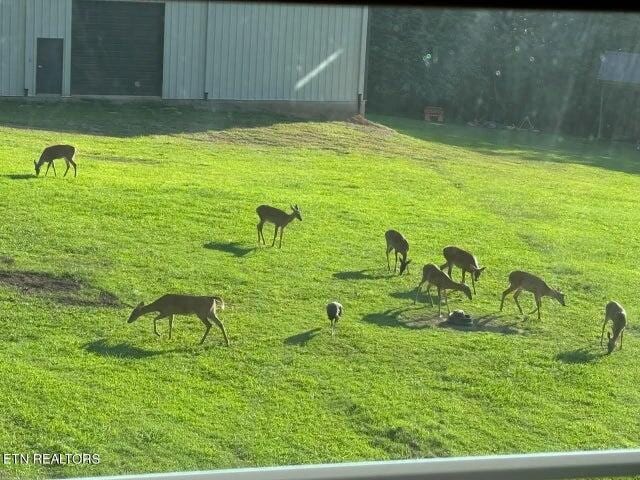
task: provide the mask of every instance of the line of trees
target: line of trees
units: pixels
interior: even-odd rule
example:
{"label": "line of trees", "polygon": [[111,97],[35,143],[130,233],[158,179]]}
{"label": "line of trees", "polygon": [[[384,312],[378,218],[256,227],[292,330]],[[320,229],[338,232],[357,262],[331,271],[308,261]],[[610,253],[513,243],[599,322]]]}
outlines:
{"label": "line of trees", "polygon": [[[489,120],[502,124],[518,126],[525,116],[529,116],[535,127],[543,131],[572,134],[586,137],[597,134],[601,87],[597,77],[602,54],[607,51],[640,52],[640,14],[556,11],[526,11],[373,7],[371,13],[367,91],[368,110],[383,113],[420,116],[425,105],[443,106],[448,121],[460,122]],[[630,88],[614,87],[605,89],[604,137],[638,137],[640,106],[637,91]]]}

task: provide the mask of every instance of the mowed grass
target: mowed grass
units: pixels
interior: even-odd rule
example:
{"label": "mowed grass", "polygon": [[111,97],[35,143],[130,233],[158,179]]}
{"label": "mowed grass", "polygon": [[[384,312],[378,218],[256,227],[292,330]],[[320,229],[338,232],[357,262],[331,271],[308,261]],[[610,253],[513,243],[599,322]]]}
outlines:
{"label": "mowed grass", "polygon": [[[371,117],[387,127],[334,122],[297,122],[265,115],[219,113],[156,105],[1,103],[0,115],[0,442],[3,452],[98,453],[101,464],[89,466],[0,465],[0,478],[61,477],[420,457],[635,447],[639,446],[638,277],[640,159],[634,150],[548,136],[435,125],[387,117]],[[413,294],[425,262],[443,263],[442,248],[450,243],[470,249],[486,267],[472,302],[451,292],[449,304],[483,320],[471,331],[444,328],[424,294],[414,307]],[[204,328],[196,317],[177,317],[171,341],[166,320],[158,322],[162,338],[152,334],[152,314],[128,325],[129,306],[170,292],[222,295],[229,307],[221,313],[232,342],[228,349],[215,327],[202,347],[198,344]],[[567,307],[545,297],[541,317],[519,315],[511,296],[497,312],[510,270],[531,270],[566,293]],[[255,206],[264,203],[286,208],[297,202],[304,217],[285,228],[283,248],[257,247]],[[630,321],[622,349],[607,357],[598,344],[605,303],[613,298],[625,305]],[[58,142],[77,145],[78,178],[63,177],[64,161],[57,161],[57,177],[33,177],[33,163],[44,146]],[[399,229],[410,241],[410,274],[400,277],[387,274],[384,233],[389,228]],[[341,301],[346,312],[333,339],[323,308],[331,300]],[[525,312],[534,309],[531,294],[521,295]],[[267,225],[264,233],[270,244],[274,229]]]}

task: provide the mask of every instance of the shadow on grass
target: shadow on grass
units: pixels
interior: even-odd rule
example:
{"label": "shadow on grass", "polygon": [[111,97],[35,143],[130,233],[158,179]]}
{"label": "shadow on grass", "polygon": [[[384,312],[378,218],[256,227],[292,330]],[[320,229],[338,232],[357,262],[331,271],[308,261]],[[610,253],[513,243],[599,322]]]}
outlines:
{"label": "shadow on grass", "polygon": [[284,340],[284,344],[290,346],[304,346],[312,339],[322,330],[318,327],[295,335],[289,337]]}
{"label": "shadow on grass", "polygon": [[587,165],[617,171],[636,174],[640,173],[640,155],[631,144],[606,141],[590,141],[577,137],[565,136],[557,134],[537,133],[526,131],[472,127],[464,125],[429,124],[413,119],[374,114],[370,115],[373,121],[394,129],[400,133],[421,140],[465,148],[483,154],[496,157],[509,157],[530,161]]}
{"label": "shadow on grass", "polygon": [[[429,299],[430,296],[434,306],[437,308],[438,302],[438,298],[437,294],[431,294],[427,295],[424,288],[418,296],[416,305],[423,305],[431,306]],[[399,299],[409,300],[413,303],[416,298],[416,288],[406,291],[399,291],[390,293],[391,297]],[[445,306],[443,298],[443,308]]]}
{"label": "shadow on grass", "polygon": [[168,353],[172,351],[152,351],[139,348],[126,343],[122,343],[114,345],[108,344],[105,339],[101,339],[89,343],[83,346],[86,351],[104,357],[113,357],[127,359],[141,359]]}
{"label": "shadow on grass", "polygon": [[490,314],[476,318],[471,325],[461,325],[448,322],[446,310],[443,310],[441,315],[436,312],[412,316],[407,318],[401,317],[405,312],[421,310],[420,306],[416,308],[392,309],[379,313],[374,313],[366,315],[362,318],[363,321],[385,327],[398,327],[412,329],[416,330],[428,328],[443,328],[467,332],[486,332],[506,335],[515,334],[524,334],[525,330],[516,327],[514,322],[507,324],[493,324],[492,322],[506,317],[506,315]]}
{"label": "shadow on grass", "polygon": [[8,178],[12,180],[30,180],[38,178],[33,174],[6,174],[1,176]]}
{"label": "shadow on grass", "polygon": [[[0,126],[35,129],[51,131],[120,137],[129,137],[151,135],[164,135],[226,130],[232,128],[243,128],[266,127],[279,123],[294,123],[302,120],[291,116],[279,115],[264,111],[244,112],[229,107],[223,112],[186,105],[177,106],[147,100],[124,103],[90,99],[76,99],[71,102],[53,102],[14,100],[0,100]],[[38,147],[34,153],[37,157],[41,152],[42,147]],[[64,118],[65,122],[60,122],[59,118]]]}
{"label": "shadow on grass", "polygon": [[251,247],[251,248],[243,246],[238,242],[210,242],[206,244],[205,243],[204,248],[210,249],[232,254],[237,257],[242,257],[255,250],[256,250],[256,247]]}
{"label": "shadow on grass", "polygon": [[592,348],[578,348],[580,349],[562,352],[556,355],[555,359],[563,363],[572,364],[579,364],[592,363],[597,361],[606,355],[604,351],[597,351]]}
{"label": "shadow on grass", "polygon": [[335,272],[333,275],[334,278],[342,280],[373,280],[393,277],[393,274],[389,273],[385,274],[373,273],[376,271],[372,270],[362,269],[364,270],[352,271]]}

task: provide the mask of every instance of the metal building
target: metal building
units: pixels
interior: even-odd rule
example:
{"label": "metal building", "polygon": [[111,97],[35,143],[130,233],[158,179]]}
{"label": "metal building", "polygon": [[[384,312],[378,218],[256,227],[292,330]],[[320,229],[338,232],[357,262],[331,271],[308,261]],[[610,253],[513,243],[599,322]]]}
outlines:
{"label": "metal building", "polygon": [[75,96],[147,97],[171,100],[201,100],[271,108],[276,110],[324,113],[351,114],[363,109],[368,10],[360,6],[193,1],[186,0],[0,0],[0,96]]}

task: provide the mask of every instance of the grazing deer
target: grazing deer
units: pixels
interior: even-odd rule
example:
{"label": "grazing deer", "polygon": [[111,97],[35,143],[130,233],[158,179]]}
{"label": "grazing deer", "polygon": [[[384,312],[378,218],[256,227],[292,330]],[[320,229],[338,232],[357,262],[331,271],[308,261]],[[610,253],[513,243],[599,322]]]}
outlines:
{"label": "grazing deer", "polygon": [[335,327],[338,321],[342,315],[344,311],[343,307],[340,303],[336,302],[332,302],[326,305],[326,310],[329,321],[330,319],[332,334],[333,337],[335,331]]}
{"label": "grazing deer", "polygon": [[540,278],[530,273],[522,271],[512,271],[509,275],[510,286],[503,292],[500,308],[500,312],[502,310],[505,298],[509,293],[514,292],[513,296],[520,313],[523,314],[523,311],[518,301],[518,297],[523,290],[533,293],[535,298],[536,308],[528,314],[538,313],[538,320],[541,320],[541,301],[542,297],[547,296],[556,299],[562,306],[566,306],[565,301],[565,297],[563,293],[550,287]]}
{"label": "grazing deer", "polygon": [[627,323],[627,318],[625,310],[618,302],[611,301],[606,304],[604,321],[602,331],[600,343],[602,347],[602,343],[607,322],[611,319],[612,323],[613,338],[610,332],[607,332],[608,340],[607,349],[609,354],[613,352],[619,336],[620,338],[619,350],[622,346],[623,332]]}
{"label": "grazing deer", "polygon": [[447,266],[448,268],[447,274],[451,277],[453,265],[462,269],[462,283],[464,283],[466,272],[470,272],[471,276],[473,289],[473,293],[476,294],[475,285],[475,281],[478,281],[479,277],[486,267],[480,268],[476,257],[471,253],[454,246],[448,246],[443,249],[443,254],[447,262],[439,268],[443,271]]}
{"label": "grazing deer", "polygon": [[54,160],[64,158],[66,165],[66,169],[63,176],[66,176],[70,166],[73,166],[74,172],[74,177],[77,176],[77,167],[74,159],[76,148],[70,145],[54,145],[45,148],[42,153],[38,161],[34,161],[36,175],[39,176],[41,168],[44,163],[48,164],[47,168],[45,172],[45,176],[47,175],[49,168],[53,166],[54,176],[56,176],[55,166],[53,162]]}
{"label": "grazing deer", "polygon": [[418,295],[423,284],[427,281],[427,287],[426,292],[433,307],[433,302],[429,292],[432,285],[436,286],[438,293],[439,309],[438,313],[441,314],[441,296],[443,292],[448,313],[450,313],[446,291],[447,290],[453,290],[463,292],[471,301],[472,297],[471,290],[466,284],[454,282],[446,273],[442,271],[434,264],[426,264],[423,268],[423,272],[422,279],[418,285],[416,291],[416,295],[414,301],[414,305],[417,301]]}
{"label": "grazing deer", "polygon": [[135,307],[128,320],[128,323],[132,323],[141,316],[151,312],[159,312],[153,322],[154,333],[159,336],[157,329],[157,320],[168,317],[169,319],[169,339],[171,339],[171,334],[174,315],[189,315],[194,314],[204,323],[206,330],[199,344],[203,343],[208,334],[213,322],[221,329],[223,335],[227,346],[229,346],[229,342],[225,328],[221,321],[217,316],[217,308],[225,309],[225,305],[223,299],[217,296],[198,296],[174,294],[166,294],[146,306],[142,301]]}
{"label": "grazing deer", "polygon": [[400,269],[399,274],[402,275],[406,268],[408,274],[408,264],[412,261],[407,259],[407,257],[409,246],[407,239],[402,234],[395,230],[391,229],[385,232],[386,246],[386,253],[388,265],[388,269],[390,272],[389,254],[393,249],[395,252],[394,274],[396,271],[398,260],[398,254],[400,254],[402,258],[400,260]]}
{"label": "grazing deer", "polygon": [[280,228],[280,237],[279,248],[281,248],[282,241],[283,229],[292,221],[296,218],[302,221],[301,213],[297,204],[291,206],[292,212],[290,215],[284,211],[268,205],[261,205],[255,210],[261,221],[257,224],[258,236],[258,243],[260,243],[260,239],[262,238],[263,245],[265,242],[263,232],[263,227],[265,222],[273,223],[275,226],[274,239],[273,237],[272,247],[274,246],[278,231]]}

